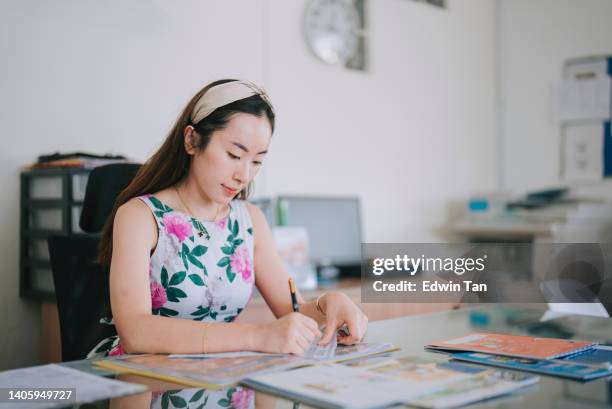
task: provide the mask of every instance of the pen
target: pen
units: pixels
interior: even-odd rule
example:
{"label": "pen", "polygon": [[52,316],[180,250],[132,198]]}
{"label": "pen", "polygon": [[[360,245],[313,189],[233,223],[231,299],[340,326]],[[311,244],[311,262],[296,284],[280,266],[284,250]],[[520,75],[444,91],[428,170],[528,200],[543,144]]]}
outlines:
{"label": "pen", "polygon": [[293,312],[299,312],[299,305],[297,301],[296,290],[295,284],[292,278],[289,278],[289,287],[291,296],[292,306]]}

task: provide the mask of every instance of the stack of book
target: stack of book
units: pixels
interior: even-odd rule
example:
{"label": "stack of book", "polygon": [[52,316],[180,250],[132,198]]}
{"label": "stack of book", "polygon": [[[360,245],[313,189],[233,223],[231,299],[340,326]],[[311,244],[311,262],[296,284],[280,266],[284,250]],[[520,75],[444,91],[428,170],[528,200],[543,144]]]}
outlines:
{"label": "stack of book", "polygon": [[453,360],[464,361],[481,364],[579,380],[589,380],[612,375],[612,347],[581,341],[490,333],[474,333],[462,337],[430,344],[426,348],[433,351],[450,353]]}

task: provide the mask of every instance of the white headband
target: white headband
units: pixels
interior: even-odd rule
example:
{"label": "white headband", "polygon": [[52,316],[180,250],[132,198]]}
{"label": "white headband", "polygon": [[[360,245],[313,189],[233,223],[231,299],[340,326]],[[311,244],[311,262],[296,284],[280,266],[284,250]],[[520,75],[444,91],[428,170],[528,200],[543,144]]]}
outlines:
{"label": "white headband", "polygon": [[207,90],[197,102],[191,114],[191,118],[192,124],[196,124],[206,117],[216,109],[223,106],[236,101],[247,98],[254,95],[259,95],[273,109],[269,99],[265,91],[253,83],[246,81],[233,81],[217,85]]}

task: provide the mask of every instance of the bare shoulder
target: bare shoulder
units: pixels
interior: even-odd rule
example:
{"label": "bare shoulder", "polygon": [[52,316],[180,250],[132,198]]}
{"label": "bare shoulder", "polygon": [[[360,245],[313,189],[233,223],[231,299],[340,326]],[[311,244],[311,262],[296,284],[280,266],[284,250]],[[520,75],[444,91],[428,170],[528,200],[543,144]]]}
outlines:
{"label": "bare shoulder", "polygon": [[154,223],[153,216],[148,206],[141,200],[137,198],[132,198],[118,208],[115,221],[119,219],[126,222],[137,221],[142,222],[146,220],[149,220]]}
{"label": "bare shoulder", "polygon": [[153,247],[157,241],[157,227],[155,219],[149,207],[141,200],[137,198],[133,198],[119,207],[115,216],[114,225],[114,230],[122,236],[126,238],[144,240]]}

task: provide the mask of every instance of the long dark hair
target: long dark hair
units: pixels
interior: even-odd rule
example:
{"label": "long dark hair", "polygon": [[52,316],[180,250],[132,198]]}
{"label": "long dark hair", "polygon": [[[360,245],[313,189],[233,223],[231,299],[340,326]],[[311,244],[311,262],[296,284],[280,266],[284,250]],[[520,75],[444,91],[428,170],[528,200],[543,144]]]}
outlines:
{"label": "long dark hair", "polygon": [[[226,126],[232,115],[239,113],[246,113],[256,115],[260,117],[264,115],[268,118],[272,131],[274,130],[275,116],[273,109],[266,99],[257,94],[231,103],[218,108],[209,115],[196,124],[191,123],[191,114],[197,102],[211,87],[236,80],[232,79],[223,79],[208,84],[192,98],[182,112],[161,146],[154,155],[145,162],[129,185],[118,195],[113,209],[105,223],[102,234],[99,250],[99,262],[104,266],[109,266],[112,254],[113,223],[118,208],[133,198],[141,195],[153,193],[170,187],[182,181],[188,173],[191,163],[191,157],[186,151],[184,145],[184,131],[187,126],[192,125],[201,139],[193,144],[198,150],[203,151],[210,141],[213,132]],[[237,198],[246,199],[252,188],[250,183],[245,189],[238,193]]]}

